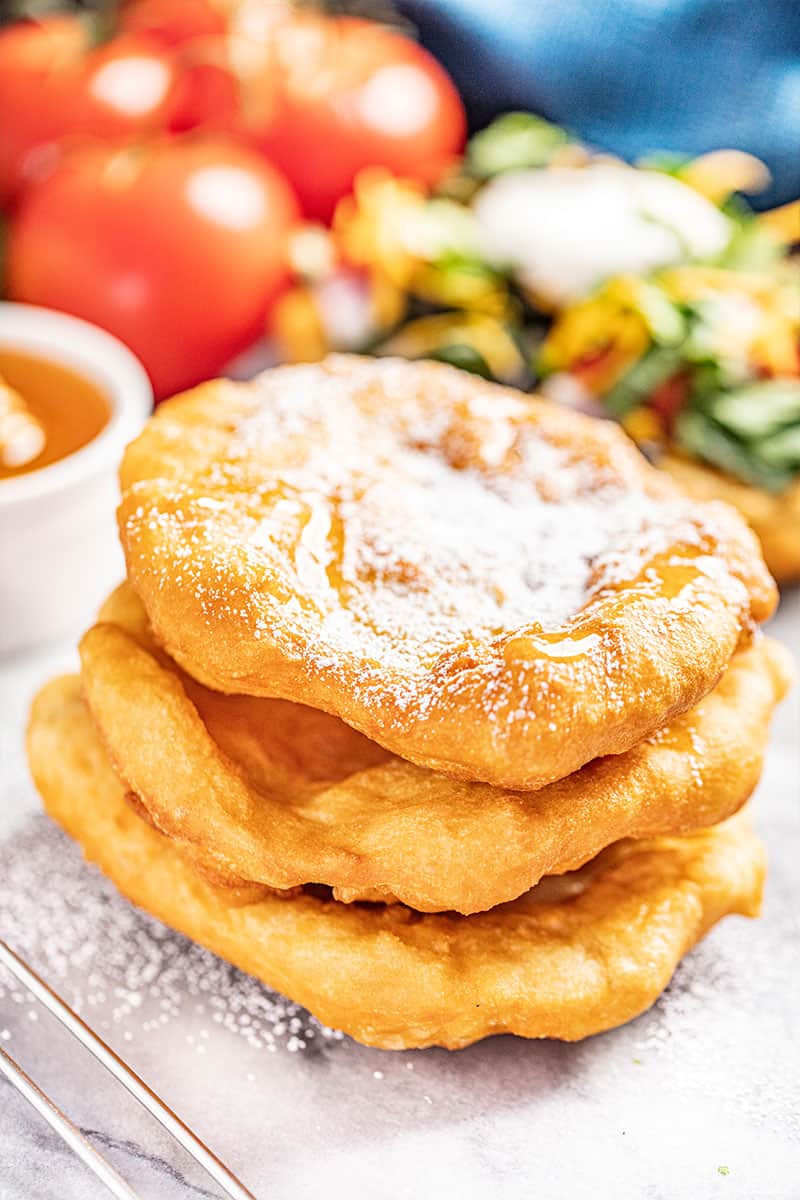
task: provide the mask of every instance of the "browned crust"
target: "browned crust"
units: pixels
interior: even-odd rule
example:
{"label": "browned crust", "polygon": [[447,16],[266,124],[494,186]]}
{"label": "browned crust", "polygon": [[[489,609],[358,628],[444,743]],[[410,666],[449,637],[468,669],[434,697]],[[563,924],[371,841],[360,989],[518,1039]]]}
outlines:
{"label": "browned crust", "polygon": [[132,901],[366,1044],[383,1047],[460,1046],[500,1032],[575,1040],[621,1024],[648,1008],[667,984],[681,956],[727,913],[757,914],[764,872],[763,851],[743,815],[711,830],[684,837],[619,843],[593,864],[584,888],[571,899],[537,900],[536,892],[480,916],[418,915],[403,906],[344,905],[303,895],[285,901],[272,897],[238,908],[225,904],[171,845],[133,812],[95,732],[75,678],[61,678],[47,685],[34,702],[28,736],[30,767],[49,812]]}

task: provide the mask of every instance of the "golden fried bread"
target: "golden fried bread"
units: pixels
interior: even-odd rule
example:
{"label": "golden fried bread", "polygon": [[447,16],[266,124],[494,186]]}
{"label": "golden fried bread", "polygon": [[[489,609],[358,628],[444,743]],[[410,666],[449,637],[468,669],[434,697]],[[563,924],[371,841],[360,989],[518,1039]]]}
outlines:
{"label": "golden fried bread", "polygon": [[547,881],[515,902],[476,916],[420,915],[403,906],[345,905],[306,894],[283,900],[272,897],[240,907],[229,906],[175,850],[125,803],[124,787],[111,767],[73,677],[48,683],[34,703],[27,741],[32,771],[48,811],[133,902],[309,1008],[319,1018],[370,1045],[392,1048],[438,1045],[458,1047],[498,1032],[573,1040],[619,1025],[649,1007],[667,984],[682,955],[727,913],[754,915],[758,911],[764,870],[762,849],[743,814],[714,829],[682,837],[617,843],[580,873]]}
{"label": "golden fried bread", "polygon": [[668,455],[658,463],[670,473],[687,493],[703,501],[722,500],[738,509],[758,537],[767,566],[779,583],[788,583],[800,579],[800,480],[779,494],[773,494],[760,487],[751,486],[700,462],[677,455]]}
{"label": "golden fried bread", "polygon": [[158,641],[185,670],[216,691],[281,697],[331,713],[407,760],[453,776],[521,789],[541,787],[603,754],[623,752],[699,701],[714,686],[746,632],[771,613],[776,597],[753,536],[738,516],[724,506],[687,502],[616,428],[439,364],[342,357],[311,366],[277,368],[249,383],[211,382],[162,406],[124,456],[119,524],[130,580],[143,601]]}
{"label": "golden fried bread", "polygon": [[772,710],[786,689],[790,673],[783,648],[764,637],[736,654],[717,688],[688,713],[626,753],[594,761],[573,775],[530,794],[456,781],[395,758],[334,717],[286,701],[222,695],[192,681],[155,646],[142,608],[128,584],[111,596],[81,646],[83,690],[98,729],[119,772],[155,825],[216,880],[238,888],[254,881],[279,890],[314,882],[332,886],[338,899],[399,899],[418,911],[479,912],[521,895],[546,875],[572,871],[616,839],[681,832],[718,823],[745,803],[759,778]]}

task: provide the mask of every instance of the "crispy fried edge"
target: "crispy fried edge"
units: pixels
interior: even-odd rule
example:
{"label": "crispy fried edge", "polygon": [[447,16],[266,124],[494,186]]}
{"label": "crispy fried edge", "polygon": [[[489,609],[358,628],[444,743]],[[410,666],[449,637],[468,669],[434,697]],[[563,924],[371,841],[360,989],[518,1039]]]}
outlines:
{"label": "crispy fried edge", "polygon": [[[763,638],[737,655],[716,690],[651,740],[618,757],[593,762],[574,775],[532,794],[511,793],[481,785],[462,785],[398,760],[362,771],[326,789],[335,815],[337,795],[349,788],[361,796],[359,815],[322,822],[255,790],[213,740],[178,675],[136,638],[137,608],[133,594],[124,585],[103,610],[127,626],[103,623],[90,630],[81,643],[83,691],[116,769],[147,810],[153,824],[196,862],[239,885],[255,883],[282,890],[313,882],[330,885],[342,899],[398,899],[419,911],[480,912],[523,894],[545,874],[559,874],[578,867],[618,839],[680,833],[718,823],[745,804],[760,777],[771,715],[790,678],[786,652],[779,644]],[[416,789],[417,798],[394,811],[380,806],[393,789],[407,796]]]}

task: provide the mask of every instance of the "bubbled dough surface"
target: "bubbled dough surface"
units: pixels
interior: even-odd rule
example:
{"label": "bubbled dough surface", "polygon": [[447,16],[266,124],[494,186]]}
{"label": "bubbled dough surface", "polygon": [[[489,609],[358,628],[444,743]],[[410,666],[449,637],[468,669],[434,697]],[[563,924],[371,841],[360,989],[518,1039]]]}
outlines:
{"label": "bubbled dough surface", "polygon": [[625,750],[710,691],[751,623],[767,616],[776,598],[751,534],[725,507],[685,502],[663,475],[650,468],[618,429],[437,364],[335,357],[318,366],[277,368],[248,384],[212,382],[163,406],[127,452],[122,471],[121,534],[131,580],[142,599],[159,640],[188,672],[218,690],[280,696],[331,712],[406,759],[464,778],[530,789],[565,775],[599,754]]}

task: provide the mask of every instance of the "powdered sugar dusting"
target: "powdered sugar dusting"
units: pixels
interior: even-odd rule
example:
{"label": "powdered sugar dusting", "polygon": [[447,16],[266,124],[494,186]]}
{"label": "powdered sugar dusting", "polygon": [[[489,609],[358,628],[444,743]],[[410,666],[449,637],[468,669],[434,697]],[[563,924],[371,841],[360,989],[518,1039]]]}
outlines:
{"label": "powdered sugar dusting", "polygon": [[[145,531],[150,570],[193,593],[210,622],[231,618],[297,655],[298,631],[315,666],[333,668],[346,655],[402,672],[426,671],[448,650],[533,625],[558,630],[604,589],[635,578],[654,557],[667,554],[677,541],[694,548],[699,571],[706,532],[693,507],[663,495],[663,485],[644,484],[646,470],[615,429],[561,413],[531,421],[529,401],[506,391],[474,392],[475,382],[464,375],[390,361],[354,366],[352,360],[333,360],[326,372],[317,366],[271,370],[235,394],[236,413],[222,433],[219,456],[210,455],[190,480],[146,482],[131,492],[144,500],[128,510],[125,531],[129,544]],[[746,591],[740,587],[731,602],[746,605]]]}
{"label": "powdered sugar dusting", "polygon": [[[102,1029],[117,1026],[125,1030],[124,1041],[144,1037],[165,1026],[176,1025],[176,1038],[189,1016],[195,1029],[192,1047],[201,1056],[217,1028],[242,1037],[253,1051],[317,1052],[324,1045],[341,1041],[343,1035],[322,1025],[303,1009],[131,906],[101,874],[85,864],[78,848],[44,817],[31,823],[14,841],[14,852],[6,856],[0,878],[0,911],[3,915],[3,937],[79,1012],[95,1023],[92,1013],[103,1013]],[[0,1006],[25,1003],[25,993],[0,970]]]}
{"label": "powdered sugar dusting", "polygon": [[[800,1064],[796,1035],[788,1030],[784,1050],[789,1070],[778,1071],[768,1047],[778,1035],[764,1015],[774,1006],[776,993],[798,977],[798,945],[800,941],[800,923],[795,912],[788,909],[783,896],[783,909],[774,898],[771,937],[763,926],[756,931],[746,922],[727,922],[722,937],[716,930],[680,963],[675,976],[646,1019],[632,1027],[634,1053],[651,1066],[659,1059],[673,1059],[681,1072],[684,1089],[716,1100],[719,1105],[730,1105],[733,1092],[737,1114],[764,1125],[779,1122],[785,1136],[795,1142],[800,1141],[800,1107],[797,1103],[797,1081],[790,1064]],[[710,1044],[710,1030],[726,1030],[726,1043],[712,1051]]]}
{"label": "powdered sugar dusting", "polygon": [[[299,583],[312,595],[324,597],[321,640],[336,653],[362,641],[367,656],[382,655],[389,666],[407,666],[422,657],[432,661],[458,637],[494,636],[532,622],[558,627],[584,605],[598,581],[598,560],[613,547],[617,565],[623,546],[634,560],[668,548],[671,541],[653,534],[666,526],[663,504],[629,485],[629,476],[614,463],[583,455],[528,422],[526,404],[504,395],[451,397],[452,379],[445,394],[412,392],[406,365],[388,363],[376,381],[373,367],[362,376],[320,375],[313,367],[262,379],[259,404],[238,429],[231,449],[234,459],[289,446],[279,483],[287,492],[261,520],[247,542],[268,554],[288,522],[297,523],[291,551]],[[294,464],[293,439],[303,443],[302,461]]]}

